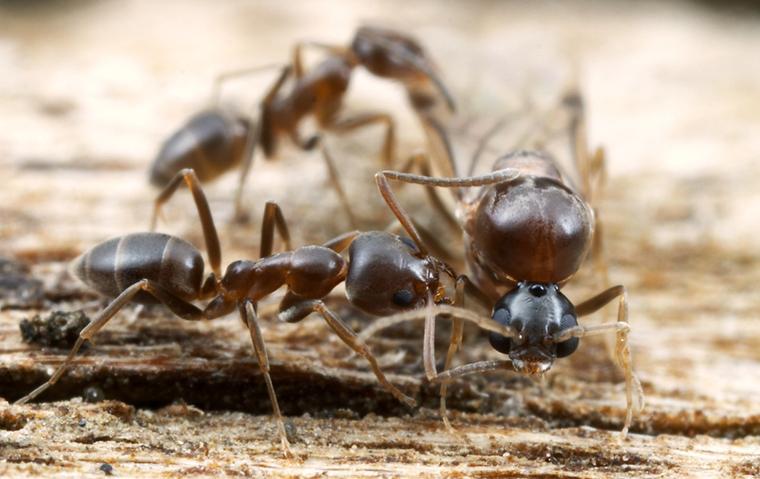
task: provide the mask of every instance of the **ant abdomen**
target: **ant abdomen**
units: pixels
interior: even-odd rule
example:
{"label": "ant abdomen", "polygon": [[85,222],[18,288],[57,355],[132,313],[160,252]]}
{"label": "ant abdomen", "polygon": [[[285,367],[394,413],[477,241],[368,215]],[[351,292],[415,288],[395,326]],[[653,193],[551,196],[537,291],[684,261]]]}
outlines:
{"label": "ant abdomen", "polygon": [[533,281],[547,283],[557,283],[567,279],[578,270],[591,245],[593,229],[593,213],[584,201],[567,187],[550,178],[533,176],[523,176],[508,183],[500,184],[486,190],[475,213],[468,223],[468,228],[478,233],[472,235],[472,249],[478,253],[473,255],[479,266],[484,266],[500,276],[508,278],[529,278]]}
{"label": "ant abdomen", "polygon": [[[179,238],[159,233],[137,233],[111,239],[97,245],[74,260],[71,265],[71,272],[89,287],[108,297],[116,297],[130,286],[144,279],[151,280],[169,293],[186,300],[193,300],[198,297],[203,280],[204,262],[200,252],[191,244]],[[152,303],[156,301],[152,296],[141,292],[136,296],[135,301]]]}
{"label": "ant abdomen", "polygon": [[192,117],[163,143],[150,171],[150,182],[156,186],[165,186],[181,169],[192,168],[200,180],[204,182],[214,179],[235,166],[242,161],[245,151],[249,125],[243,118],[221,109],[214,109],[201,112]]}

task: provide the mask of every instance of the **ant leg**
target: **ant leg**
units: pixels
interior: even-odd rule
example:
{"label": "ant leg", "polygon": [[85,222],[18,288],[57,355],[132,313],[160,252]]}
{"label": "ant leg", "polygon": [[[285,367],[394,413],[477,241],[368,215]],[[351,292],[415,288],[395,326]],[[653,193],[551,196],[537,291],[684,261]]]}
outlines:
{"label": "ant leg", "polygon": [[339,253],[343,251],[350,246],[350,245],[359,234],[362,234],[358,231],[352,231],[338,236],[322,244],[322,246],[333,250]]}
{"label": "ant leg", "polygon": [[322,142],[320,150],[329,175],[331,184],[336,193],[343,208],[349,220],[349,222],[352,228],[357,228],[357,220],[353,212],[347,195],[341,184],[338,170],[331,155],[323,141]]}
{"label": "ant leg", "polygon": [[273,64],[259,65],[258,66],[226,71],[216,76],[213,83],[211,99],[213,105],[217,105],[219,102],[221,94],[221,89],[224,83],[231,80],[242,77],[256,74],[282,66],[281,62]]}
{"label": "ant leg", "polygon": [[[469,290],[471,297],[473,297],[482,305],[488,305],[488,299],[469,279],[466,275],[459,275],[456,280],[456,289],[455,304],[460,307],[465,307],[466,292]],[[461,346],[464,325],[462,318],[454,317],[452,320],[452,327],[450,341],[444,366],[444,371],[448,371],[453,360],[454,355]],[[440,414],[447,429],[451,434],[455,432],[447,417],[446,402],[447,389],[448,383],[445,382],[441,384],[440,393]]]}
{"label": "ant leg", "polygon": [[214,223],[207,199],[201,187],[200,182],[192,169],[186,168],[177,173],[155,200],[153,213],[150,226],[150,231],[155,231],[156,219],[160,211],[161,206],[170,199],[177,189],[183,182],[187,185],[191,192],[197,209],[202,228],[210,265],[217,278],[221,278],[221,249],[217,232]]}
{"label": "ant leg", "polygon": [[201,310],[192,305],[172,296],[150,280],[144,279],[127,288],[112,301],[81,331],[75,343],[63,363],[58,367],[47,381],[19,400],[14,404],[23,404],[35,398],[57,382],[71,363],[85,341],[89,340],[106,325],[109,320],[114,316],[141,291],[146,291],[168,306],[173,312],[184,319],[201,319],[203,314]]}
{"label": "ant leg", "polygon": [[328,325],[348,347],[367,360],[377,379],[383,387],[397,399],[410,407],[414,407],[417,403],[414,399],[406,395],[392,384],[383,373],[376,359],[367,346],[355,332],[336,315],[330,311],[322,301],[318,300],[314,301],[310,300],[293,305],[280,313],[279,319],[288,322],[293,322],[292,318],[302,318],[314,311],[319,313]]}
{"label": "ant leg", "polygon": [[[422,240],[430,249],[435,257],[446,262],[456,262],[461,260],[461,257],[457,254],[451,251],[451,248],[445,246],[437,236],[416,221],[412,220],[414,225]],[[384,231],[396,234],[402,233],[406,233],[403,228],[399,221],[395,220],[386,227]]]}
{"label": "ant leg", "polygon": [[297,80],[302,78],[304,74],[303,62],[302,57],[302,52],[305,47],[311,47],[327,51],[330,53],[340,56],[345,56],[345,49],[341,47],[317,42],[307,41],[300,41],[294,46],[292,56],[292,63],[294,75]]}
{"label": "ant leg", "polygon": [[250,114],[250,124],[255,126],[249,128],[244,153],[244,162],[241,168],[235,199],[235,217],[239,219],[243,218],[242,207],[242,193],[245,182],[254,160],[256,146],[260,139],[264,121],[272,121],[263,115],[263,111],[269,107],[289,77],[291,70],[291,66],[284,66],[281,70],[279,75],[267,92],[258,106],[258,118],[254,119],[254,114]]}
{"label": "ant leg", "polygon": [[291,240],[287,224],[281,209],[277,203],[273,201],[267,201],[265,208],[262,223],[259,258],[271,256],[273,248],[274,230],[276,228],[284,244],[285,251],[292,250]]}
{"label": "ant leg", "polygon": [[428,314],[428,308],[434,314],[457,318],[473,323],[480,328],[486,331],[497,333],[506,337],[513,337],[517,334],[513,329],[495,322],[490,318],[460,307],[441,304],[423,307],[422,308],[398,313],[377,319],[373,324],[363,330],[359,335],[359,339],[366,340],[382,330],[405,322],[418,320],[427,318]]}
{"label": "ant leg", "polygon": [[[451,211],[446,206],[434,187],[428,186],[425,189],[429,199],[433,206],[441,215],[449,226],[458,233],[461,232],[461,227],[458,221]],[[416,154],[411,156],[401,170],[402,172],[407,173],[411,172],[414,167],[419,173],[424,176],[432,176],[432,172],[430,166],[430,156],[423,154]]]}
{"label": "ant leg", "polygon": [[269,372],[270,368],[266,348],[261,331],[258,324],[255,309],[251,301],[247,300],[239,306],[240,314],[244,321],[247,325],[250,332],[251,338],[260,368],[265,380],[268,394],[271,402],[281,444],[284,454],[289,457],[293,456],[287,437],[282,416]]}
{"label": "ant leg", "polygon": [[626,383],[626,394],[627,406],[624,426],[622,433],[626,435],[631,424],[635,401],[637,411],[643,409],[644,402],[643,391],[640,382],[633,371],[630,347],[628,343],[628,336],[630,329],[628,318],[627,291],[624,286],[619,285],[610,288],[576,306],[576,312],[579,317],[590,314],[598,310],[616,298],[619,298],[617,323],[610,323],[587,327],[579,326],[574,327],[560,333],[561,337],[555,338],[557,342],[564,340],[561,338],[580,337],[608,332],[615,329],[617,338],[615,353],[616,362],[624,371]]}
{"label": "ant leg", "polygon": [[[444,371],[446,371],[450,368],[454,355],[461,345],[463,333],[463,321],[457,317],[452,320],[451,338],[444,365]],[[446,428],[450,433],[454,433],[455,431],[448,418],[446,405],[447,383],[442,383],[439,393],[440,401],[439,412]]]}
{"label": "ant leg", "polygon": [[[432,160],[438,164],[439,170],[448,176],[455,177],[459,176],[458,169],[454,157],[454,153],[447,131],[439,122],[429,115],[419,112],[418,117],[421,122],[427,138],[430,149],[433,153]],[[455,193],[457,200],[461,200],[461,192],[457,190]]]}
{"label": "ant leg", "polygon": [[395,131],[395,123],[393,119],[390,115],[383,113],[362,113],[348,118],[342,119],[330,124],[325,125],[327,130],[335,133],[342,134],[358,129],[378,123],[385,123],[385,134],[381,154],[383,168],[392,168],[394,160],[396,146]]}
{"label": "ant leg", "polygon": [[390,186],[389,180],[395,180],[403,182],[438,187],[448,187],[481,186],[500,183],[512,180],[520,175],[518,171],[511,169],[503,169],[484,175],[456,178],[439,178],[387,170],[376,173],[375,180],[380,193],[388,206],[417,246],[422,254],[427,255],[427,251],[408,213],[402,208]]}
{"label": "ant leg", "polygon": [[270,367],[266,348],[261,331],[258,324],[256,312],[252,302],[246,299],[239,307],[239,311],[242,318],[248,327],[261,372],[265,379],[267,390],[273,410],[273,413],[277,426],[281,444],[285,456],[289,457],[293,457],[287,437],[282,416],[269,372]]}
{"label": "ant leg", "polygon": [[444,385],[450,383],[454,378],[474,374],[479,374],[496,370],[509,369],[512,364],[510,360],[485,360],[466,364],[442,372],[432,379],[432,382],[440,382]]}

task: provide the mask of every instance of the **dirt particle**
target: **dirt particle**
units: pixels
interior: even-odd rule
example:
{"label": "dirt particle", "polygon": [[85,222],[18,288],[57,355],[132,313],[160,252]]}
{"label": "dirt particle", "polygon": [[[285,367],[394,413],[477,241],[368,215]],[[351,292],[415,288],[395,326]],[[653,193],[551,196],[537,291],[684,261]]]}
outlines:
{"label": "dirt particle", "polygon": [[36,315],[31,319],[23,319],[19,324],[23,342],[51,347],[72,347],[77,340],[82,329],[88,325],[90,321],[88,317],[81,311],[66,312],[60,311],[54,311],[44,319],[40,315]]}
{"label": "dirt particle", "polygon": [[16,431],[21,429],[25,426],[28,421],[27,417],[14,413],[8,409],[2,409],[0,412],[0,430],[11,431]]}

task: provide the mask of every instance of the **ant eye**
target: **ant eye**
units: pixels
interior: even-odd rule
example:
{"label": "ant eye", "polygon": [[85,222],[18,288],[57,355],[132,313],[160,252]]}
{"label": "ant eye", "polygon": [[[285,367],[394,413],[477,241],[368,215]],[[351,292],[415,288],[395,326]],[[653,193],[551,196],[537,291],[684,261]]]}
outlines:
{"label": "ant eye", "polygon": [[[504,354],[509,354],[511,346],[511,339],[496,333],[492,332],[489,335],[489,342],[494,349]],[[502,307],[497,309],[493,312],[492,319],[498,323],[510,327],[511,315],[507,308]]]}
{"label": "ant eye", "polygon": [[534,284],[529,287],[529,291],[532,296],[537,297],[541,297],[545,295],[547,291],[546,290],[546,289],[543,285],[539,284]]}
{"label": "ant eye", "polygon": [[415,299],[415,294],[411,290],[407,289],[402,289],[395,292],[392,297],[392,301],[396,306],[406,307],[412,305]]}
{"label": "ant eye", "polygon": [[[576,350],[579,344],[579,338],[572,338],[557,344],[556,349],[556,357],[560,358],[568,356]],[[564,314],[560,321],[560,330],[564,331],[577,325],[577,320],[575,316],[571,314]]]}

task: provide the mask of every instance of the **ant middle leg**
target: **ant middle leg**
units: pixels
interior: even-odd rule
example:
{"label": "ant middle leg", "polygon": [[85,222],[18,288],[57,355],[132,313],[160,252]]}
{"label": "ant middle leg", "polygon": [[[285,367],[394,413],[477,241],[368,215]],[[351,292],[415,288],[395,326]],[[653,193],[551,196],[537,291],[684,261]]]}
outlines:
{"label": "ant middle leg", "polygon": [[[455,304],[460,307],[465,307],[465,302],[467,297],[472,298],[487,310],[489,302],[487,297],[472,283],[466,275],[459,275],[456,280]],[[461,346],[463,335],[464,321],[456,316],[452,318],[452,326],[449,346],[444,365],[444,372],[449,370],[455,354]],[[446,399],[448,382],[442,382],[439,393],[440,397],[439,413],[448,431],[452,433],[455,431],[448,418],[446,404]]]}
{"label": "ant middle leg", "polygon": [[320,300],[306,300],[289,307],[280,313],[279,319],[288,322],[298,321],[313,312],[320,314],[328,325],[348,347],[368,361],[377,379],[383,387],[397,399],[410,407],[414,407],[417,403],[414,399],[406,395],[390,382],[382,371],[376,359],[368,347],[356,333],[336,315]]}
{"label": "ant middle leg", "polygon": [[580,317],[594,313],[615,299],[619,298],[618,311],[618,322],[585,327],[580,325],[561,332],[562,337],[554,340],[568,339],[572,337],[581,337],[615,331],[616,335],[615,360],[624,372],[626,385],[626,397],[627,405],[624,426],[622,432],[625,437],[631,424],[634,407],[639,411],[644,407],[644,398],[641,383],[633,371],[630,347],[628,341],[630,329],[628,318],[627,292],[625,286],[619,285],[610,288],[583,302],[576,306],[576,314]]}
{"label": "ant middle leg", "polygon": [[112,318],[141,291],[147,292],[164,304],[174,313],[183,319],[192,320],[203,319],[203,312],[192,304],[172,295],[155,283],[146,278],[133,284],[127,288],[112,301],[80,332],[79,336],[62,364],[61,363],[48,380],[28,394],[17,401],[16,404],[23,404],[35,398],[57,382],[71,363],[85,341],[92,339],[108,322]]}
{"label": "ant middle leg", "polygon": [[248,328],[261,372],[264,377],[268,394],[270,399],[281,445],[285,455],[289,457],[293,457],[287,437],[283,419],[270,375],[270,365],[266,348],[260,328],[257,321],[257,315],[253,303],[247,300],[239,305],[239,310],[241,317]]}
{"label": "ant middle leg", "polygon": [[340,235],[334,238],[333,238],[322,244],[325,247],[333,250],[339,253],[347,249],[354,240],[360,233],[357,229]]}
{"label": "ant middle leg", "polygon": [[187,168],[180,171],[175,176],[166,186],[156,199],[150,225],[150,231],[154,231],[156,226],[156,221],[161,209],[162,205],[170,199],[183,182],[187,185],[190,190],[194,200],[203,231],[204,240],[209,259],[210,266],[217,278],[221,278],[221,249],[218,236],[208,202],[200,184],[200,182],[195,173],[192,169]]}

